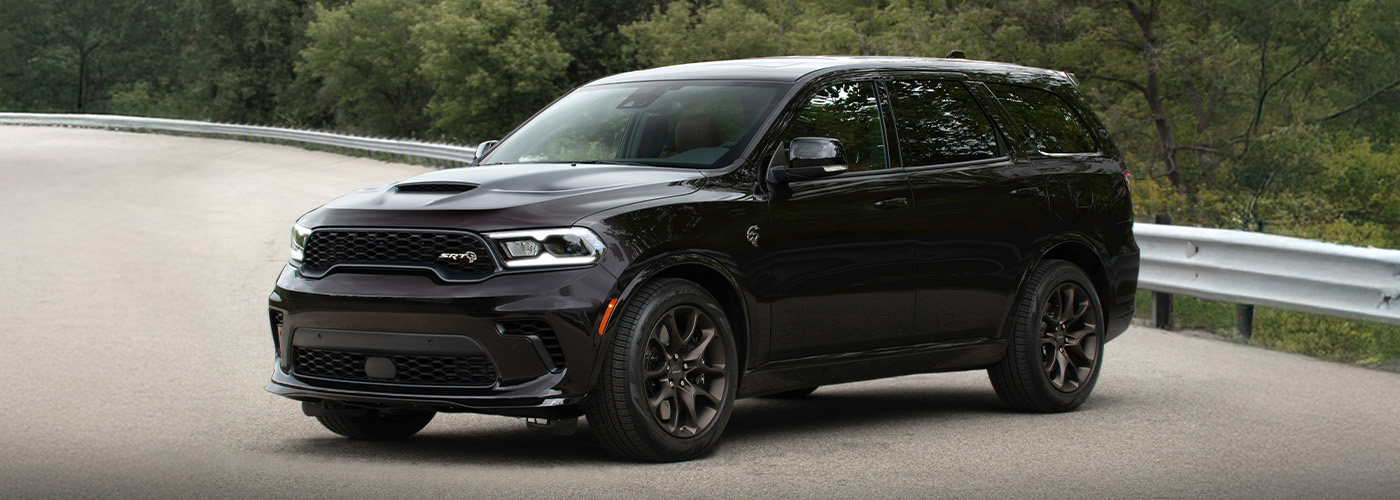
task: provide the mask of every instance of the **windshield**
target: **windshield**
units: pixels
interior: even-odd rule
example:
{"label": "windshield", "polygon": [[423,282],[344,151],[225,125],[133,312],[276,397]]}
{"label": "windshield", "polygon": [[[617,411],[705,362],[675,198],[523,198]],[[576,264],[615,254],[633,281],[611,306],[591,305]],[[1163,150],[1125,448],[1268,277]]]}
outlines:
{"label": "windshield", "polygon": [[611,163],[700,168],[714,168],[731,163],[755,136],[761,123],[786,88],[785,84],[742,82],[693,82],[649,82],[603,85],[581,88],[558,101],[526,123],[483,158],[480,164],[523,163]]}

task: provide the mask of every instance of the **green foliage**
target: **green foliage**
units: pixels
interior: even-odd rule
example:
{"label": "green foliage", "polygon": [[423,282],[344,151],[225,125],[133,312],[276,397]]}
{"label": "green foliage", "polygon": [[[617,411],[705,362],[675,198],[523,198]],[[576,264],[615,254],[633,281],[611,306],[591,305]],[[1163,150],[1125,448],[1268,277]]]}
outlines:
{"label": "green foliage", "polygon": [[0,109],[32,111],[111,112],[110,93],[144,82],[148,93],[165,103],[155,111],[176,115],[188,115],[203,107],[199,99],[190,98],[189,89],[201,87],[196,81],[204,68],[194,33],[168,29],[172,26],[194,25],[201,11],[200,5],[180,0],[148,0],[114,3],[96,0],[74,0],[59,2],[35,2],[23,0],[0,0],[0,79]]}
{"label": "green foliage", "polygon": [[424,54],[421,71],[431,81],[435,93],[427,106],[437,130],[451,137],[476,141],[500,137],[569,88],[562,75],[570,60],[553,34],[544,29],[550,11],[542,0],[473,0],[441,3],[431,10],[426,21],[415,28],[414,37]]}
{"label": "green foliage", "polygon": [[333,8],[346,4],[348,0],[208,0],[208,8],[201,26],[213,68],[209,79],[211,112],[216,119],[232,122],[310,127],[322,127],[331,123],[334,114],[317,97],[320,82],[315,77],[305,76],[299,78],[296,69],[301,53],[308,45],[307,29],[315,14],[314,7]]}
{"label": "green foliage", "polygon": [[637,61],[645,66],[659,66],[700,61],[755,57],[780,53],[782,46],[777,37],[778,25],[762,14],[734,1],[722,1],[697,11],[686,1],[674,1],[663,9],[658,7],[648,20],[621,27],[620,33],[630,41],[625,47],[636,54]]}
{"label": "green foliage", "polygon": [[624,50],[625,38],[619,33],[617,28],[642,19],[656,7],[663,4],[665,0],[548,0],[550,11],[547,29],[555,35],[563,49],[571,55],[572,59],[566,71],[566,79],[571,85],[585,82],[609,75],[639,68],[634,54]]}
{"label": "green foliage", "polygon": [[313,75],[321,81],[320,97],[342,114],[337,121],[349,128],[380,135],[410,137],[426,129],[428,121],[423,111],[433,93],[429,81],[418,71],[424,54],[417,44],[411,43],[413,29],[428,17],[428,0],[359,0],[335,9],[318,6],[314,8],[315,20],[307,27],[308,47],[301,52],[303,60],[296,69],[303,75]]}

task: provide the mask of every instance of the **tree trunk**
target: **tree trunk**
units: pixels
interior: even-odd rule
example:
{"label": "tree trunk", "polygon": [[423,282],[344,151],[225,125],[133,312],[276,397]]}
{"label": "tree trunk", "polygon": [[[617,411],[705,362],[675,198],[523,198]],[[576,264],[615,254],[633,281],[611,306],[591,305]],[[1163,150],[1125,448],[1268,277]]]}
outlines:
{"label": "tree trunk", "polygon": [[78,56],[78,75],[76,93],[76,103],[75,110],[80,113],[85,111],[85,100],[86,102],[85,90],[87,78],[89,52],[85,46],[80,46]]}
{"label": "tree trunk", "polygon": [[1143,50],[1146,73],[1143,92],[1155,127],[1159,137],[1161,155],[1166,167],[1165,175],[1177,191],[1183,194],[1189,194],[1187,187],[1181,177],[1175,157],[1176,147],[1175,137],[1166,113],[1160,88],[1159,66],[1161,58],[1156,46],[1153,25],[1157,11],[1157,2],[1153,0],[1147,11],[1143,10],[1136,0],[1124,0],[1123,3],[1139,27],[1144,41]]}

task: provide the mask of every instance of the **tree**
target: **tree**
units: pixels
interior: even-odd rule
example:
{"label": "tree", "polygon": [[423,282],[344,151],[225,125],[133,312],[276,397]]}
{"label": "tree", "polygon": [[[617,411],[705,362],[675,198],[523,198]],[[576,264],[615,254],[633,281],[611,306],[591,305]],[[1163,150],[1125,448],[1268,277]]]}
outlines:
{"label": "tree", "polygon": [[701,61],[777,55],[783,53],[783,47],[778,36],[779,26],[764,15],[737,2],[721,2],[695,10],[687,2],[674,1],[662,9],[658,7],[647,20],[620,27],[620,31],[628,40],[628,49],[634,53],[639,63],[647,67]]}
{"label": "tree", "polygon": [[192,40],[180,32],[164,29],[168,26],[191,24],[198,7],[185,0],[143,0],[113,4],[92,0],[35,3],[18,0],[5,0],[0,3],[0,49],[4,69],[0,69],[0,103],[28,110],[106,112],[111,89],[144,81],[172,82],[188,65],[181,58],[167,56],[182,53]]}
{"label": "tree", "polygon": [[476,141],[500,137],[567,89],[564,73],[571,59],[544,25],[550,12],[542,0],[467,0],[458,2],[443,2],[432,8],[424,22],[414,29],[413,38],[423,55],[421,70],[435,92],[428,105],[434,128],[445,136]]}
{"label": "tree", "polygon": [[333,117],[332,110],[316,98],[320,83],[314,76],[299,77],[295,69],[301,53],[309,43],[306,35],[308,26],[313,19],[315,5],[330,9],[346,4],[350,0],[207,0],[209,5],[203,24],[208,32],[204,42],[210,45],[212,66],[208,80],[210,106],[214,117],[219,120],[246,123],[315,127],[328,125]]}
{"label": "tree", "polygon": [[549,17],[547,30],[555,34],[562,48],[573,57],[566,71],[569,86],[579,85],[607,75],[639,69],[632,55],[624,50],[625,39],[616,28],[642,19],[665,0],[547,0],[551,13]]}
{"label": "tree", "polygon": [[425,20],[428,12],[428,0],[358,0],[335,9],[328,9],[319,5],[314,8],[315,20],[307,27],[308,47],[301,52],[304,61],[297,66],[298,73],[318,79],[321,83],[319,95],[343,114],[339,121],[349,128],[388,136],[411,137],[427,131],[430,122],[424,110],[433,92],[429,83],[420,73],[419,67],[423,60],[423,52],[412,40],[413,28]]}

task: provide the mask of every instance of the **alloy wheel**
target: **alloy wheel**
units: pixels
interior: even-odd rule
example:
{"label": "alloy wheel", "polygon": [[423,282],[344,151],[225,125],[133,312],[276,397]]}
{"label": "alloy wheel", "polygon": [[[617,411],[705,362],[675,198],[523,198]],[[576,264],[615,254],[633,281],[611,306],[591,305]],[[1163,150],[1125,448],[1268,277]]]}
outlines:
{"label": "alloy wheel", "polygon": [[667,432],[673,436],[683,438],[694,437],[711,426],[720,412],[726,397],[725,347],[719,336],[715,322],[709,315],[695,307],[683,305],[670,308],[651,329],[645,347],[643,378],[647,406],[654,420]]}
{"label": "alloy wheel", "polygon": [[1068,282],[1060,285],[1047,299],[1042,308],[1040,346],[1042,367],[1052,386],[1061,392],[1073,393],[1091,379],[1099,351],[1098,314],[1088,293],[1076,283]]}

